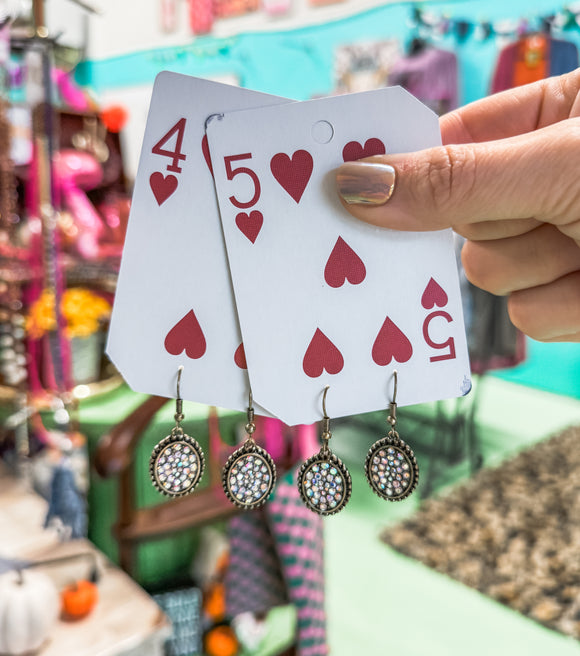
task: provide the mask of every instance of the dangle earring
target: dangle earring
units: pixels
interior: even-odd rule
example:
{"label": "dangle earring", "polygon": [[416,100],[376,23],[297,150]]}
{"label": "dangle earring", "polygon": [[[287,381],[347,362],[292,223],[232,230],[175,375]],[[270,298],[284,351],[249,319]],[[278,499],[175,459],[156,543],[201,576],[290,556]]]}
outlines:
{"label": "dangle earring", "polygon": [[394,390],[393,399],[389,406],[389,414],[386,421],[391,427],[386,437],[379,440],[370,447],[365,462],[365,471],[366,477],[373,491],[382,498],[391,501],[401,500],[409,496],[417,486],[419,473],[418,465],[412,449],[401,439],[395,428],[397,420],[396,415],[396,402],[398,378],[397,370],[394,370]]}
{"label": "dangle earring", "polygon": [[328,443],[332,435],[330,431],[329,420],[326,410],[326,397],[329,386],[324,387],[322,403],[323,412],[321,440],[322,444],[320,451],[312,456],[302,464],[298,473],[298,488],[304,504],[311,510],[323,516],[336,514],[345,507],[350,498],[352,490],[352,483],[349,471],[340,459],[330,450]]}
{"label": "dangle earring", "polygon": [[256,427],[254,420],[253,398],[250,391],[247,413],[247,423],[245,427],[247,438],[241,446],[231,454],[224,466],[222,474],[222,482],[224,491],[229,500],[235,505],[245,510],[257,508],[263,505],[272,493],[276,480],[276,467],[274,461],[264,448],[257,445],[253,437]]}
{"label": "dangle earring", "polygon": [[184,367],[179,365],[177,377],[177,391],[175,420],[176,424],[171,433],[155,446],[151,455],[149,467],[150,474],[153,484],[159,492],[167,496],[176,497],[181,497],[193,491],[199,482],[203,474],[205,466],[205,460],[203,452],[198,442],[193,438],[184,433],[181,423],[184,419],[183,410],[183,402],[180,392],[181,375]]}

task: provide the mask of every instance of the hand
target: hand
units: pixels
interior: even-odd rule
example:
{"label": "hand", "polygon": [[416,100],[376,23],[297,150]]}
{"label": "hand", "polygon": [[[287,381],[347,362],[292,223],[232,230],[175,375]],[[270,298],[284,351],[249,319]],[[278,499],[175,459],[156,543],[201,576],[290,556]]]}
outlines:
{"label": "hand", "polygon": [[468,239],[461,254],[467,278],[474,284],[496,295],[509,295],[508,310],[513,323],[532,338],[543,341],[580,341],[580,68],[572,73],[510,90],[471,104],[442,117],[440,121],[444,146],[408,154],[377,156],[342,165],[337,172],[338,189],[346,209],[359,220],[393,229],[412,231],[436,230],[450,227]]}

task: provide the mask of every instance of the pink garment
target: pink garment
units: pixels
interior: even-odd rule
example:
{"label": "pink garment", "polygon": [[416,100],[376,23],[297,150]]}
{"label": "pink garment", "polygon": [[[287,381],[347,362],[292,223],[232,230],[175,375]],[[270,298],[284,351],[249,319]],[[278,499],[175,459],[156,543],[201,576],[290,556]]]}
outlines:
{"label": "pink garment", "polygon": [[458,76],[457,59],[454,53],[430,47],[416,54],[402,58],[395,63],[390,72],[388,82],[391,86],[400,85],[438,114],[443,114],[458,107]]}

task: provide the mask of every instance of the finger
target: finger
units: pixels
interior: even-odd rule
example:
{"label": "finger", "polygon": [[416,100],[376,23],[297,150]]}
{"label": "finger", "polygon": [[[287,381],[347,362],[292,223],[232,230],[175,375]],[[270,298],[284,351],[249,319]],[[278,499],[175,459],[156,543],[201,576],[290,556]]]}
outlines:
{"label": "finger", "polygon": [[580,88],[580,69],[568,74],[551,78],[505,91],[474,102],[441,117],[440,122],[443,144],[458,144],[496,140],[526,133],[580,114],[577,99]]}
{"label": "finger", "polygon": [[549,343],[573,342],[580,342],[580,332],[572,334],[568,335],[565,335],[553,338],[544,339],[543,341]]}
{"label": "finger", "polygon": [[580,272],[575,272],[543,286],[517,291],[510,295],[508,302],[508,311],[511,319],[515,326],[534,339],[541,341],[555,341],[580,332]]}
{"label": "finger", "polygon": [[570,273],[580,270],[580,249],[575,241],[563,234],[553,226],[545,224],[521,236],[497,240],[475,242],[471,241],[466,242],[462,250],[462,262],[468,280],[478,287],[497,295],[505,295],[515,291],[548,284]]}
{"label": "finger", "polygon": [[503,221],[483,221],[479,223],[470,224],[459,226],[453,226],[454,230],[460,235],[470,240],[476,241],[502,239],[524,234],[542,225],[538,220],[531,218],[526,219],[515,219]]}
{"label": "finger", "polygon": [[337,187],[345,207],[354,217],[372,224],[400,230],[435,230],[492,220],[501,220],[533,217],[542,222],[566,223],[580,216],[580,180],[576,173],[580,164],[580,117],[528,134],[492,142],[438,147],[412,153],[376,156],[341,165],[337,171]]}

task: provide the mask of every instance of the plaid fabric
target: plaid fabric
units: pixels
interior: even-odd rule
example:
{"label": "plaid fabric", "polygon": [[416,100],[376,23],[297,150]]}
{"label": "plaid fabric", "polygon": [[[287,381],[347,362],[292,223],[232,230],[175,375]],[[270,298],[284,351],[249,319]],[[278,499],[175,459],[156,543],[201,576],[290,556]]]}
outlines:
{"label": "plaid fabric", "polygon": [[172,636],[165,641],[164,652],[166,656],[194,656],[202,653],[201,637],[202,633],[201,608],[201,590],[192,587],[170,591],[154,595],[154,599],[170,618],[172,625]]}
{"label": "plaid fabric", "polygon": [[230,545],[230,553],[228,569],[225,578],[227,615],[232,618],[243,612],[264,613],[275,606],[287,604],[288,599],[279,559],[264,509],[260,509],[242,513],[231,519],[228,526],[228,534]]}
{"label": "plaid fabric", "polygon": [[322,656],[328,653],[326,642],[326,619],[324,605],[323,519],[309,510],[302,504],[296,483],[296,471],[279,482],[272,499],[266,506],[266,511],[286,581],[289,599],[297,609],[297,651],[300,656]]}

